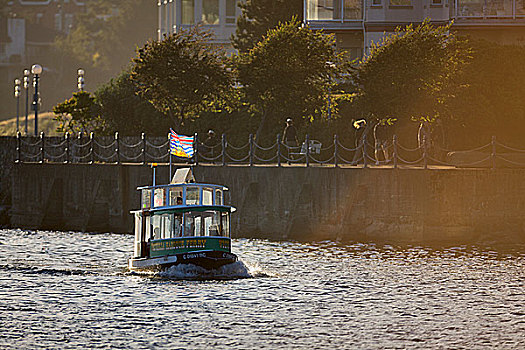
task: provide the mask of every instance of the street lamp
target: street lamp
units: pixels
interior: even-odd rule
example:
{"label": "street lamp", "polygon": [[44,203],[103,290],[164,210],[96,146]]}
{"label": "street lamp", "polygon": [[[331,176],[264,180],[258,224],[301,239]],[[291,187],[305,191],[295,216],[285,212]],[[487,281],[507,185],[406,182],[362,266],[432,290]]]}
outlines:
{"label": "street lamp", "polygon": [[21,91],[21,80],[17,78],[14,82],[15,86],[14,87],[14,95],[16,99],[16,130],[18,134],[19,128],[19,102]]}
{"label": "street lamp", "polygon": [[77,80],[77,86],[79,91],[83,91],[84,89],[84,74],[85,74],[84,70],[80,68],[80,69],[77,70],[78,79]]}
{"label": "street lamp", "polygon": [[29,89],[30,71],[27,69],[24,70],[23,87],[25,91],[25,133],[27,136],[28,132],[28,112],[29,106],[28,108],[29,93]]}
{"label": "street lamp", "polygon": [[42,72],[43,71],[42,66],[36,64],[32,66],[31,71],[34,76],[33,84],[35,89],[34,94],[33,104],[35,113],[35,136],[38,136],[38,118],[39,96],[38,88],[39,82],[39,76]]}

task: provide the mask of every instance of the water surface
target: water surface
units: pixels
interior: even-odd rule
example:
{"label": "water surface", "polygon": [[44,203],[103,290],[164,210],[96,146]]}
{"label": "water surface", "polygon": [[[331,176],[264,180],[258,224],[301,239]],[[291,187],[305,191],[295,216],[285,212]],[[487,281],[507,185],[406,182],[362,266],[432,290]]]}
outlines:
{"label": "water surface", "polygon": [[334,242],[303,243],[240,239],[233,242],[233,251],[239,255],[241,262],[203,280],[197,279],[187,267],[171,270],[161,275],[140,275],[129,273],[125,268],[132,249],[132,237],[127,235],[9,230],[0,230],[0,348],[38,348],[273,349],[284,349],[477,348],[525,348],[525,248],[516,246],[504,250],[485,247],[450,247],[440,248],[379,246],[371,244],[338,244]]}

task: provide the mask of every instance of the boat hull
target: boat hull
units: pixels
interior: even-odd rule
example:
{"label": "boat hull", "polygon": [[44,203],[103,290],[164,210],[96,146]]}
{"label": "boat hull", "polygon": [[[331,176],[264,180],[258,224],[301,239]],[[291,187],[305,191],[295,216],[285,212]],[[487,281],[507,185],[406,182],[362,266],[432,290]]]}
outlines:
{"label": "boat hull", "polygon": [[132,271],[158,271],[182,264],[190,264],[202,267],[207,270],[212,270],[220,268],[222,266],[236,262],[238,259],[236,255],[232,253],[219,251],[195,251],[152,258],[133,258],[129,259],[129,269]]}

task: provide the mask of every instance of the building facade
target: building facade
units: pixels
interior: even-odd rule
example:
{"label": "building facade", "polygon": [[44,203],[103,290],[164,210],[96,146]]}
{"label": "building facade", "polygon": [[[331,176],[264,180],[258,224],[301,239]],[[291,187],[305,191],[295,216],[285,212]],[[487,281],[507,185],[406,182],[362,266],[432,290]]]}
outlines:
{"label": "building facade", "polygon": [[10,0],[8,4],[10,15],[12,17],[24,18],[30,23],[41,26],[54,31],[67,34],[73,28],[76,14],[80,13],[85,11],[85,5],[87,0]]}
{"label": "building facade", "polygon": [[338,49],[346,51],[352,59],[362,57],[370,48],[373,42],[378,42],[389,33],[394,32],[396,27],[403,26],[412,23],[421,23],[428,17],[432,23],[439,24],[453,23],[452,28],[459,34],[478,38],[482,38],[504,44],[512,44],[525,45],[525,0],[304,0],[304,17],[307,24],[313,29],[322,29],[327,32],[335,33]]}
{"label": "building facade", "polygon": [[199,24],[214,34],[214,38],[213,43],[231,47],[230,39],[236,28],[236,19],[242,13],[237,4],[239,0],[158,0],[159,19],[158,28],[158,39],[161,40],[164,35],[174,33],[194,25]]}

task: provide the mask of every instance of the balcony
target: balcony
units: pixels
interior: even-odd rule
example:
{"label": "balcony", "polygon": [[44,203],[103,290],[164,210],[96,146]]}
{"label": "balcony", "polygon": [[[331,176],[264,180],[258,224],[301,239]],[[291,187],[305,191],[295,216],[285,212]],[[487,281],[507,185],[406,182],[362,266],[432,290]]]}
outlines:
{"label": "balcony", "polygon": [[306,18],[306,22],[317,21],[337,21],[341,22],[350,21],[363,21],[363,0],[305,0]]}
{"label": "balcony", "polygon": [[504,20],[525,19],[525,0],[455,0],[453,18],[462,21],[473,21],[497,19],[498,20]]}

